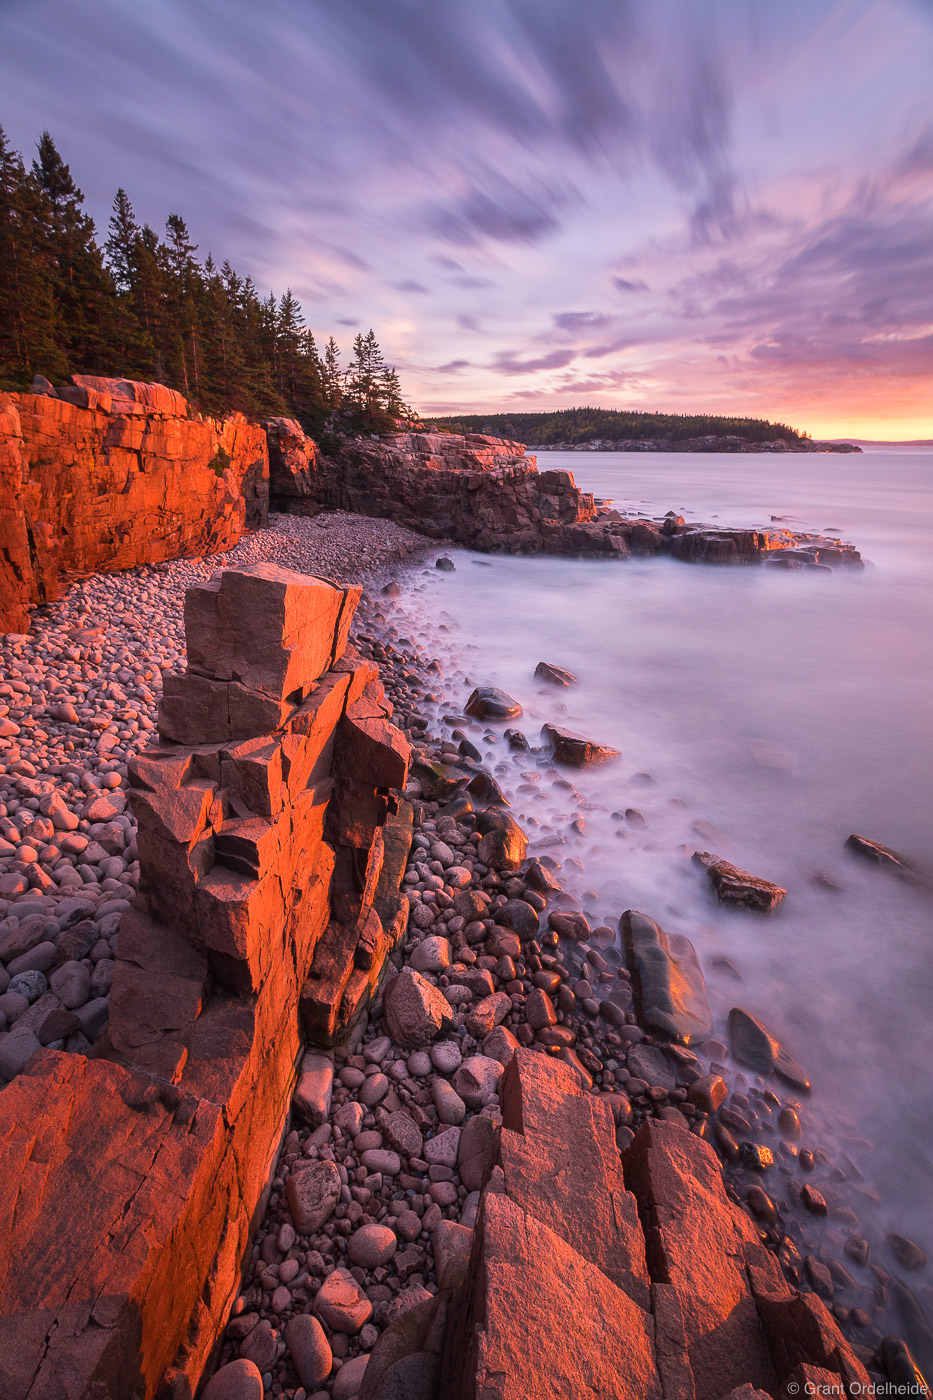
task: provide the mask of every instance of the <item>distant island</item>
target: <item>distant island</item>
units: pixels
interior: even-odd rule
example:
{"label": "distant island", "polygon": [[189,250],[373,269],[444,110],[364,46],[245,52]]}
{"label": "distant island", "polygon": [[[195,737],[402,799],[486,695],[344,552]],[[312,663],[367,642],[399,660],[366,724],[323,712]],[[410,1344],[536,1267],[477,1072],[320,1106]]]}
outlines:
{"label": "distant island", "polygon": [[449,416],[431,420],[435,428],[459,433],[476,432],[526,443],[530,450],[661,452],[831,452],[838,453],[861,452],[860,447],[848,442],[816,441],[791,426],[762,419],[705,415],[669,414],[582,407],[549,412],[495,413]]}

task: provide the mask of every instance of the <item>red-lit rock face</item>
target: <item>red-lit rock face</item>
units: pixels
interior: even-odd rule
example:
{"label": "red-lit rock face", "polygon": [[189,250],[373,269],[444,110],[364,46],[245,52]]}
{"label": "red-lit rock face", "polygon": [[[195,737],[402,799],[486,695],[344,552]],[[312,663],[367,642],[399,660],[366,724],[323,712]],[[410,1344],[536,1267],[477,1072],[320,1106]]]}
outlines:
{"label": "red-lit rock face", "polygon": [[126,568],[187,555],[207,554],[233,548],[246,528],[266,522],[269,469],[265,431],[236,414],[220,422],[190,416],[185,398],[164,386],[76,375],[71,388],[49,395],[0,394],[0,525],[5,548],[0,555],[0,630],[26,630],[29,607],[56,598],[67,575]]}
{"label": "red-lit rock face", "polygon": [[[177,706],[174,723],[187,742],[167,737],[131,763],[129,799],[139,824],[140,890],[120,927],[106,1037],[98,1060],[40,1048],[0,1098],[0,1219],[17,1241],[13,1266],[0,1276],[0,1394],[7,1400],[52,1393],[66,1375],[75,1395],[193,1394],[239,1282],[240,1268],[288,1109],[305,1034],[331,1045],[365,1007],[407,917],[407,899],[398,893],[411,839],[411,810],[392,790],[407,780],[409,745],[395,727],[375,669],[345,647],[359,590],[259,565],[197,589],[186,610],[187,647],[200,672],[188,674],[215,687],[214,709]],[[308,1172],[294,1211],[314,1218],[337,1198]],[[253,718],[243,731],[203,741],[196,732],[235,708]]]}

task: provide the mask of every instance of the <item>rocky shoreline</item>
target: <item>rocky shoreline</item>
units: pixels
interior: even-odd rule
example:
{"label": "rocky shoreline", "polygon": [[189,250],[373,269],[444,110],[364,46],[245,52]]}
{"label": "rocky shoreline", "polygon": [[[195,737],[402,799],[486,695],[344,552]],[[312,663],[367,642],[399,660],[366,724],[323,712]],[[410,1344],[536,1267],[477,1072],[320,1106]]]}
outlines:
{"label": "rocky shoreline", "polygon": [[[445,1288],[470,1246],[491,1139],[502,1118],[496,1088],[516,1048],[528,1045],[569,1065],[582,1087],[611,1105],[618,1148],[624,1152],[647,1120],[674,1123],[697,1134],[717,1151],[730,1198],[745,1210],[791,1283],[824,1299],[874,1380],[885,1377],[882,1343],[892,1327],[889,1309],[892,1274],[873,1258],[852,1205],[870,1206],[863,1187],[806,1111],[805,1079],[797,1068],[797,1087],[729,1065],[730,1047],[706,1033],[688,1047],[652,1030],[614,925],[593,925],[563,881],[579,886],[571,847],[562,849],[566,872],[551,854],[527,862],[527,838],[514,824],[490,765],[527,764],[526,778],[551,768],[546,752],[519,748],[508,718],[481,724],[443,691],[442,666],[414,637],[403,588],[392,581],[360,604],[355,641],[363,655],[377,661],[398,722],[417,747],[410,790],[416,828],[404,886],[412,903],[407,938],[393,959],[399,978],[333,1059],[309,1050],[295,1104],[295,1122],[276,1170],[267,1216],[257,1236],[220,1359],[253,1361],[268,1393],[297,1400],[352,1397],[380,1332]],[[307,1162],[324,1182],[337,1170],[341,1187],[329,1218],[298,1238],[298,1180],[309,1181]],[[220,1371],[208,1400],[227,1400]]]}
{"label": "rocky shoreline", "polygon": [[[835,1155],[812,1134],[801,1095],[759,1077],[746,1083],[726,1063],[728,1046],[707,1036],[694,1048],[648,1030],[614,924],[593,927],[574,892],[582,876],[565,850],[526,862],[527,838],[510,817],[495,775],[558,776],[546,754],[524,747],[497,722],[479,722],[442,690],[441,665],[413,636],[398,583],[372,584],[392,560],[411,559],[431,546],[390,522],[338,515],[280,518],[224,556],[90,578],[36,618],[30,638],[6,638],[10,685],[0,796],[15,835],[0,862],[6,973],[32,980],[7,1003],[0,1044],[15,1075],[18,1057],[40,1043],[88,1054],[106,1024],[107,974],[112,974],[116,927],[138,880],[133,824],[122,804],[127,759],[154,727],[158,667],[177,670],[182,658],[182,589],[225,566],[263,560],[369,582],[354,634],[360,653],[378,664],[399,723],[419,748],[409,791],[416,831],[404,887],[412,905],[407,939],[394,958],[399,976],[335,1055],[307,1051],[293,1107],[294,1113],[220,1356],[227,1365],[208,1386],[209,1400],[271,1395],[348,1399],[362,1393],[367,1358],[383,1330],[459,1276],[469,1245],[501,1111],[497,1088],[517,1046],[533,1047],[567,1065],[579,1083],[610,1105],[619,1149],[629,1147],[639,1126],[651,1119],[697,1132],[719,1152],[731,1197],[747,1209],[791,1280],[825,1299],[875,1380],[895,1365],[883,1347],[892,1274],[870,1259]],[[46,997],[45,1012],[60,1017],[16,1033],[16,1024]],[[82,921],[85,947],[71,949],[69,938]],[[107,687],[89,683],[104,667],[112,678]],[[85,846],[67,849],[72,832]]]}

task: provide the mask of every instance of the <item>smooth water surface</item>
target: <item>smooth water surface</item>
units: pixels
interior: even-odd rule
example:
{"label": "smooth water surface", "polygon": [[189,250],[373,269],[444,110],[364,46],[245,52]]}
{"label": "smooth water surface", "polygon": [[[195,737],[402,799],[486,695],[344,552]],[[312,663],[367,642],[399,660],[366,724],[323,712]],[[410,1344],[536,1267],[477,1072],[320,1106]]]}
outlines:
{"label": "smooth water surface", "polygon": [[[571,776],[575,792],[557,783],[548,763],[515,759],[501,740],[489,749],[518,815],[542,849],[565,861],[563,879],[598,921],[614,924],[624,908],[638,908],[694,941],[704,967],[720,1035],[731,1005],[741,1005],[765,1021],[805,1067],[815,1087],[805,1113],[865,1174],[865,1232],[882,1242],[877,1261],[890,1268],[883,1232],[900,1230],[933,1254],[933,832],[931,828],[933,684],[933,453],[893,448],[852,456],[541,454],[538,465],[573,470],[579,485],[625,509],[730,524],[836,529],[872,562],[864,571],[811,572],[695,566],[660,558],[623,563],[455,554],[456,573],[418,574],[400,622],[448,664],[448,697],[461,707],[472,684],[500,684],[526,708],[518,724],[535,744],[542,721],[552,718],[622,751],[621,760]],[[687,853],[697,848],[713,851],[789,889],[783,907],[771,918],[722,911]],[[851,831],[896,848],[917,863],[917,884],[855,860],[842,847]],[[532,678],[540,659],[570,668],[580,685],[559,691]],[[931,1313],[928,1269],[907,1279]]]}

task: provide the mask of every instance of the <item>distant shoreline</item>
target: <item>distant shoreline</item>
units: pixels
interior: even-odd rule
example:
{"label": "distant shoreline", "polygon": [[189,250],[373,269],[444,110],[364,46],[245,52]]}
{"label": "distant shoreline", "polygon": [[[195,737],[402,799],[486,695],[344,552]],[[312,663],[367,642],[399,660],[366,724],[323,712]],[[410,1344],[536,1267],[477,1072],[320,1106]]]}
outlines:
{"label": "distant shoreline", "polygon": [[862,447],[852,442],[814,441],[810,439],[801,439],[793,442],[783,439],[755,442],[733,436],[721,437],[710,436],[704,438],[677,440],[650,439],[628,440],[597,440],[581,443],[526,444],[526,451],[534,454],[551,451],[574,452],[677,453],[720,453],[805,454],[822,453],[839,454],[862,453]]}

